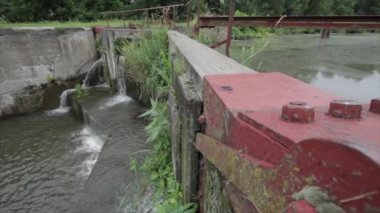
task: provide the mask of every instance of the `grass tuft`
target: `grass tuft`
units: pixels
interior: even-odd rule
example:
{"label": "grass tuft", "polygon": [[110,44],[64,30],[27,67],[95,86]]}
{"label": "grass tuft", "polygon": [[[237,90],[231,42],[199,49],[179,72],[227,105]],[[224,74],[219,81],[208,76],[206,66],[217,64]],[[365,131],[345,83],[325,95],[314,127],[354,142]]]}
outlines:
{"label": "grass tuft", "polygon": [[150,123],[146,126],[145,130],[148,136],[147,143],[152,144],[153,150],[144,161],[141,167],[137,167],[135,162],[131,163],[131,170],[135,171],[138,169],[148,174],[150,184],[154,186],[154,192],[155,211],[159,213],[196,213],[197,205],[192,203],[182,204],[182,191],[179,183],[175,179],[171,158],[171,149],[169,129],[169,110],[166,101],[168,91],[171,85],[174,72],[181,72],[181,69],[176,69],[172,72],[172,65],[168,57],[168,38],[166,29],[158,29],[145,32],[139,39],[131,42],[125,41],[120,41],[116,50],[120,52],[126,59],[127,68],[126,72],[128,78],[140,84],[142,97],[151,97],[150,104],[151,108],[141,116],[149,119]]}
{"label": "grass tuft", "polygon": [[127,77],[143,86],[141,86],[141,97],[151,97],[155,99],[168,96],[167,95],[168,90],[172,82],[171,77],[172,66],[168,57],[168,46],[167,29],[162,29],[146,32],[139,40],[133,41],[124,46],[121,50],[122,55],[125,56],[128,67],[127,71]]}

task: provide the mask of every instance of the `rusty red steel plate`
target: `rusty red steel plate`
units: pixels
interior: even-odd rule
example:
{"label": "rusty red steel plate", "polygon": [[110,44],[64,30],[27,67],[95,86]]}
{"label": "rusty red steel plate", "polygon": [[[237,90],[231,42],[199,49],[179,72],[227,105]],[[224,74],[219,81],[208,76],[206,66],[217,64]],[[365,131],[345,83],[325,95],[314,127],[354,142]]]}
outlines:
{"label": "rusty red steel plate", "polygon": [[[204,113],[207,125],[206,134],[240,153],[243,153],[246,159],[261,166],[264,171],[276,171],[276,177],[265,183],[268,189],[279,193],[283,192],[289,196],[306,185],[317,185],[327,190],[333,195],[342,200],[365,193],[380,190],[380,181],[370,181],[380,179],[380,115],[369,111],[369,104],[364,104],[360,119],[345,119],[333,117],[328,113],[330,102],[339,98],[322,91],[312,86],[280,73],[259,73],[257,74],[238,74],[206,76],[203,87],[204,107]],[[306,103],[314,109],[314,121],[309,123],[296,123],[285,121],[281,118],[283,105],[293,101]],[[341,204],[346,209],[355,208],[360,212],[367,205],[380,208],[380,193],[372,196]]]}
{"label": "rusty red steel plate", "polygon": [[[372,16],[284,16],[286,17],[276,16],[262,17],[258,16],[248,17],[234,17],[234,26],[237,27],[261,26],[266,27],[273,27],[277,24],[278,27],[290,27],[319,28],[330,28],[353,29],[380,29],[380,16],[374,15]],[[199,19],[199,28],[222,26],[228,26],[228,16],[210,17],[212,16],[200,16]]]}

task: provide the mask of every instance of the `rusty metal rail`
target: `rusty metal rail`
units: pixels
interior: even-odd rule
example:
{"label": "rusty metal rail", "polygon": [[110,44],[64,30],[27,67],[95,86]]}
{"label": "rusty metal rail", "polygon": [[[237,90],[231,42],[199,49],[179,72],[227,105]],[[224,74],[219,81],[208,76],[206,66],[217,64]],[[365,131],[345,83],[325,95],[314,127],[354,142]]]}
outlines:
{"label": "rusty metal rail", "polygon": [[162,6],[146,8],[138,9],[125,10],[117,11],[109,11],[103,12],[100,14],[104,15],[119,14],[131,13],[136,12],[141,12],[153,10],[163,9],[167,8],[171,8],[178,7],[186,6],[189,4],[176,4],[172,5]]}
{"label": "rusty metal rail", "polygon": [[[380,16],[371,15],[373,16],[287,16],[283,18],[279,23],[277,23],[281,18],[280,16],[262,17],[234,17],[233,22],[234,27],[242,27],[255,26],[272,27],[276,25],[276,23],[278,27],[292,27],[315,28],[319,29],[322,28],[328,28],[351,29],[380,29]],[[199,19],[199,23],[198,27],[203,28],[208,28],[218,26],[228,26],[228,16],[213,17],[207,16],[200,16]]]}

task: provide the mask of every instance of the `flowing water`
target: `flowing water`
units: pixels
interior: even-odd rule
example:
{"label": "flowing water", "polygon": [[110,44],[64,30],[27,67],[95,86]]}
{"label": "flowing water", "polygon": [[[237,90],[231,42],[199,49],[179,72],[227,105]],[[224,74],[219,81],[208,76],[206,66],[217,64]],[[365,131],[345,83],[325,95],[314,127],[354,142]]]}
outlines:
{"label": "flowing water", "polygon": [[[80,114],[90,127],[85,126],[70,113],[68,97],[75,89],[65,90],[60,97],[60,106],[56,109],[45,112],[8,119],[0,121],[0,212],[93,212],[135,212],[143,195],[145,183],[142,182],[142,175],[129,169],[132,159],[141,162],[146,154],[151,148],[145,144],[145,134],[143,130],[146,124],[144,120],[136,118],[146,109],[126,95],[123,60],[120,56],[108,62],[111,78],[116,80],[118,88],[118,95],[110,96],[109,86],[100,85],[89,89],[91,75],[99,68],[104,59],[100,59],[94,63],[85,77],[82,88],[90,90],[89,95],[74,102],[81,107]],[[107,59],[115,57],[111,54]],[[98,133],[105,137],[97,137]],[[107,143],[103,146],[105,139]]]}
{"label": "flowing water", "polygon": [[72,212],[80,190],[84,187],[84,184],[90,173],[96,161],[103,143],[102,139],[91,133],[90,129],[86,127],[75,117],[71,114],[67,113],[59,116],[50,116],[45,113],[39,113],[0,121],[0,212]]}
{"label": "flowing water", "polygon": [[93,64],[89,69],[89,70],[86,75],[84,80],[83,81],[82,87],[84,88],[88,88],[90,85],[90,79],[94,73],[92,72],[97,71],[98,71],[98,76],[100,72],[99,71],[103,63],[103,59],[101,58],[99,59],[93,63]]}
{"label": "flowing water", "polygon": [[60,104],[58,108],[52,110],[46,111],[47,115],[52,116],[54,116],[62,114],[69,112],[70,108],[69,103],[68,96],[76,90],[74,89],[68,89],[63,91],[59,98],[60,100]]}
{"label": "flowing water", "polygon": [[[261,72],[276,71],[285,73],[307,83],[312,84],[330,93],[346,99],[352,99],[360,102],[367,103],[373,98],[380,97],[380,35],[375,33],[371,34],[362,33],[349,35],[343,34],[331,34],[331,38],[327,39],[320,39],[320,35],[288,35],[274,36],[273,38],[255,39],[244,41],[233,41],[232,45],[231,54],[232,58],[240,62],[245,61],[245,65]],[[250,56],[253,58],[245,60]],[[265,43],[269,43],[265,48]]]}

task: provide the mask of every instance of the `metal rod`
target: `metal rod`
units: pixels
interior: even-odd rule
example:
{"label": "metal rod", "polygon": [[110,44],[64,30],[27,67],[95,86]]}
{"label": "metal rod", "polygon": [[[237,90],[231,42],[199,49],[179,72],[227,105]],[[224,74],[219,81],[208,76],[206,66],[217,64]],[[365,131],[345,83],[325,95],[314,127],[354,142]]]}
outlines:
{"label": "metal rod", "polygon": [[195,0],[197,1],[196,4],[196,15],[197,23],[195,27],[194,25],[193,32],[193,37],[195,37],[199,35],[199,26],[198,28],[200,21],[200,10],[201,2],[203,1],[199,0]]}
{"label": "metal rod", "polygon": [[209,46],[209,47],[213,49],[222,45],[226,43],[227,41],[228,40],[224,40],[222,41],[221,41]]}
{"label": "metal rod", "polygon": [[177,8],[173,7],[173,15],[172,28],[174,29],[175,28],[176,20],[176,9]]}
{"label": "metal rod", "polygon": [[186,16],[187,22],[187,28],[189,28],[190,24],[189,25],[190,21],[190,15],[192,7],[191,1],[190,0],[187,4],[187,9],[186,7],[187,11],[187,18]]}
{"label": "metal rod", "polygon": [[234,22],[235,4],[235,0],[230,0],[229,9],[229,15],[228,20],[227,33],[226,44],[225,55],[229,57],[230,55],[231,38],[233,22]]}

